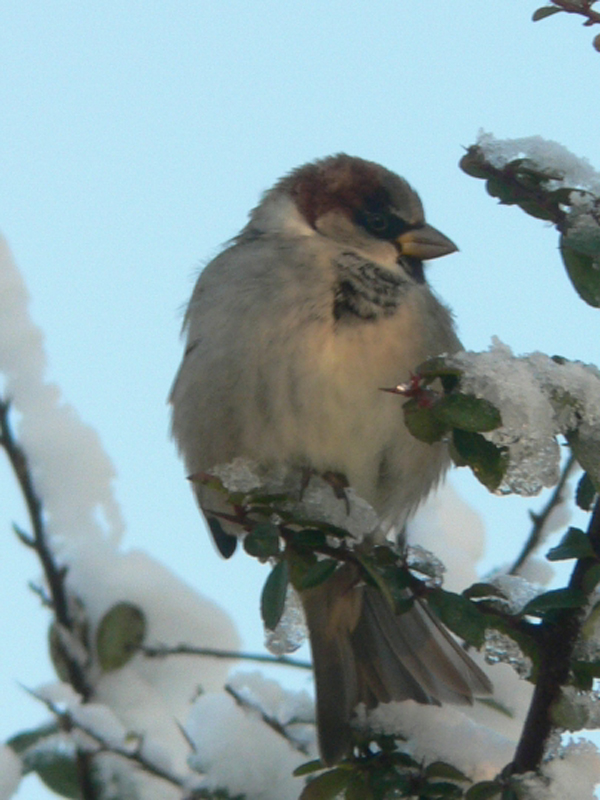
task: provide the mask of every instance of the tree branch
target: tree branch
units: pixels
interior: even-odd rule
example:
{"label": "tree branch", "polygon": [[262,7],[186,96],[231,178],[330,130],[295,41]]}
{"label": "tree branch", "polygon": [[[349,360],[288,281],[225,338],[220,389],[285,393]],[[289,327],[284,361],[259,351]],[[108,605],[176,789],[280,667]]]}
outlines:
{"label": "tree branch", "polygon": [[546,504],[539,513],[529,511],[533,525],[530,534],[521,552],[508,573],[515,576],[520,571],[529,557],[543,541],[544,528],[553,511],[564,502],[564,490],[568,480],[577,462],[573,454],[571,454],[564,466],[557,484]]}
{"label": "tree branch", "polygon": [[[6,453],[25,502],[33,532],[31,537],[15,526],[15,531],[21,542],[35,551],[41,563],[48,587],[49,598],[42,589],[34,589],[41,596],[44,603],[52,607],[57,622],[75,635],[75,625],[70,613],[65,583],[66,568],[57,564],[48,541],[48,535],[45,525],[43,507],[36,491],[25,452],[15,439],[9,420],[10,402],[0,396],[0,445]],[[92,759],[89,753],[78,752],[76,764],[82,800],[97,800],[97,794],[92,777]],[[83,666],[69,653],[65,651],[63,655],[70,683],[82,698],[87,699],[91,696],[92,690],[88,683]]]}
{"label": "tree branch", "polygon": [[286,666],[309,670],[313,670],[310,662],[283,656],[277,656],[262,654],[255,654],[201,647],[196,647],[185,644],[180,644],[172,647],[165,645],[145,646],[140,649],[148,657],[165,657],[175,655],[194,655],[221,659],[242,660]]}
{"label": "tree branch", "polygon": [[245,699],[230,685],[226,684],[224,688],[226,692],[230,694],[238,705],[244,708],[248,708],[259,713],[261,718],[264,723],[282,737],[296,750],[306,755],[309,752],[307,746],[294,740],[288,733],[283,725],[276,719],[267,714],[257,705],[251,703]]}
{"label": "tree branch", "polygon": [[[544,620],[540,626],[538,641],[540,652],[540,669],[532,700],[515,756],[513,766],[515,772],[520,773],[536,770],[541,763],[547,742],[553,728],[551,717],[551,706],[559,698],[562,689],[568,682],[573,652],[582,627],[583,613],[581,608],[557,610],[550,618]],[[597,563],[600,556],[600,499],[594,509],[587,533],[597,558],[586,558],[578,560],[569,582],[569,589],[581,592],[584,588],[584,578],[589,568]]]}

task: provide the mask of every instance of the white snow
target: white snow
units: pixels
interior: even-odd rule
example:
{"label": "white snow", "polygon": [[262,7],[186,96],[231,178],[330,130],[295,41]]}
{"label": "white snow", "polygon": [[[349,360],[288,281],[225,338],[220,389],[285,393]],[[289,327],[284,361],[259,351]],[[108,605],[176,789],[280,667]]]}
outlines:
{"label": "white snow", "polygon": [[11,748],[7,746],[0,746],[0,800],[8,800],[13,796],[17,789],[21,780],[21,760]]}
{"label": "white snow", "polygon": [[586,189],[600,196],[600,175],[586,158],[577,156],[560,143],[537,136],[509,139],[496,139],[493,134],[480,130],[476,145],[482,150],[487,161],[497,168],[502,168],[509,162],[520,157],[531,159],[538,165],[551,173],[556,173],[562,176],[560,183],[568,187]]}
{"label": "white snow", "polygon": [[238,457],[228,464],[220,465],[211,469],[211,473],[218,477],[228,491],[247,493],[255,489],[270,494],[285,494],[291,498],[303,496],[297,501],[287,501],[284,505],[285,509],[292,512],[300,518],[329,523],[344,528],[359,542],[378,526],[378,518],[374,509],[351,488],[345,489],[343,497],[337,497],[330,483],[314,473],[305,486],[305,472],[298,468],[281,464],[264,467],[249,459]]}
{"label": "white snow", "polygon": [[544,764],[542,768],[543,777],[531,776],[523,778],[522,785],[527,788],[527,800],[588,800],[592,800],[596,797],[594,790],[600,780],[600,754],[596,746],[587,740],[577,739],[571,741],[560,750],[558,757]]}
{"label": "white snow", "polygon": [[29,458],[38,494],[43,497],[50,532],[61,538],[84,540],[91,535],[108,535],[117,543],[123,531],[123,521],[113,491],[114,467],[102,448],[97,433],[80,419],[76,411],[62,399],[59,388],[45,379],[46,357],[42,332],[33,322],[29,313],[29,296],[22,278],[15,265],[5,240],[0,237],[0,372],[4,377],[4,391],[19,415],[18,435]]}
{"label": "white snow", "polygon": [[509,347],[494,337],[489,351],[481,353],[464,352],[452,357],[451,361],[464,371],[461,381],[461,391],[485,398],[494,404],[501,414],[503,426],[484,435],[497,445],[509,448],[510,463],[507,473],[499,489],[500,494],[512,492],[526,496],[537,494],[542,488],[554,485],[558,481],[561,452],[556,436],[578,428],[582,439],[594,443],[600,440],[600,374],[596,367],[575,362],[559,363],[539,351],[523,357],[515,357]]}
{"label": "white snow", "polygon": [[257,712],[250,711],[238,705],[232,697],[223,693],[208,693],[200,696],[195,702],[186,725],[186,732],[194,744],[195,752],[191,760],[193,767],[205,776],[205,784],[207,788],[225,787],[232,794],[240,793],[253,800],[297,800],[304,784],[304,779],[292,777],[292,770],[312,757],[296,751],[286,739],[264,723]]}
{"label": "white snow", "polygon": [[290,584],[288,586],[283,614],[275,629],[271,630],[265,627],[265,646],[274,655],[279,656],[295,652],[306,640],[308,633],[304,614],[300,599],[297,593]]}
{"label": "white snow", "polygon": [[440,760],[453,764],[474,780],[491,780],[510,761],[514,753],[514,742],[486,727],[478,724],[453,706],[438,707],[421,705],[410,700],[400,703],[390,703],[379,706],[368,715],[369,725],[382,733],[399,733],[407,738],[408,742],[401,744],[403,748],[417,759],[428,763]]}

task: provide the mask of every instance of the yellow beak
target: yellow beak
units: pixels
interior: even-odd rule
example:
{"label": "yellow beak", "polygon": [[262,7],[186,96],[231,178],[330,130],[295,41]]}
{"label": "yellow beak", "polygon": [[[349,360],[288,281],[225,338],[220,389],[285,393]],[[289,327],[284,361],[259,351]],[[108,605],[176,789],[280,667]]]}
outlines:
{"label": "yellow beak", "polygon": [[425,223],[422,227],[416,228],[408,231],[402,234],[396,239],[396,243],[400,251],[401,255],[417,258],[421,260],[428,260],[440,257],[449,254],[458,250],[458,248],[449,238],[433,227]]}

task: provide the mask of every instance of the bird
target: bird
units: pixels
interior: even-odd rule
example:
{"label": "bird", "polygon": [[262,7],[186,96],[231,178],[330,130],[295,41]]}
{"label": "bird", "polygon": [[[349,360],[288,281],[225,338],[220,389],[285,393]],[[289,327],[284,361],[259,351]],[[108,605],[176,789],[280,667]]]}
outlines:
{"label": "bird", "polygon": [[[453,253],[458,247],[426,221],[420,197],[406,180],[375,162],[341,153],[310,162],[291,171],[265,192],[240,233],[201,271],[184,316],[185,352],[171,391],[172,433],[191,477],[241,458],[248,458],[267,470],[283,466],[320,475],[336,475],[374,508],[379,522],[371,535],[372,544],[398,533],[443,476],[451,462],[445,442],[422,443],[408,433],[398,397],[380,390],[409,380],[416,367],[428,358],[461,350],[452,315],[427,283],[423,262]],[[360,702],[370,709],[381,703],[411,699],[423,704],[472,704],[474,697],[492,692],[490,680],[436,618],[424,600],[416,600],[408,612],[397,614],[377,587],[366,582],[355,565],[346,562],[323,583],[300,593],[308,629],[315,677],[318,743],[322,763],[331,766],[353,753],[353,718]],[[224,500],[201,481],[191,481],[220,554],[230,558],[243,530],[215,522],[214,512]]]}

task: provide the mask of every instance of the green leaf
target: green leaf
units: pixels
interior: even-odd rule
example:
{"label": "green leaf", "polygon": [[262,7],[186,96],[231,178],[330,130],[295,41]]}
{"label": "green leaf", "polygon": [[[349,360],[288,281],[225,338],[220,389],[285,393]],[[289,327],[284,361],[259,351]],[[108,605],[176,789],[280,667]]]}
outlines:
{"label": "green leaf", "polygon": [[501,797],[502,787],[497,783],[493,781],[483,781],[471,787],[465,794],[465,800],[490,800]]}
{"label": "green leaf", "polygon": [[451,454],[458,466],[468,465],[478,480],[491,491],[495,491],[501,483],[509,463],[508,451],[504,448],[499,447],[486,439],[479,433],[464,431],[455,428],[453,434]]}
{"label": "green leaf", "polygon": [[506,599],[506,595],[496,586],[483,582],[478,582],[469,587],[462,592],[463,595],[469,599],[492,598],[490,597]]}
{"label": "green leaf", "polygon": [[574,527],[570,527],[559,544],[553,548],[546,554],[546,558],[551,561],[556,561],[594,557],[595,555],[588,536],[581,530]]}
{"label": "green leaf", "polygon": [[438,798],[442,800],[446,798],[449,800],[460,800],[463,796],[462,789],[453,783],[445,782],[433,782],[425,784],[420,790],[419,798]]}
{"label": "green leaf", "polygon": [[137,606],[127,602],[120,602],[113,606],[100,621],[96,634],[96,648],[100,665],[104,672],[112,671],[123,666],[131,659],[142,643],[146,632],[146,621],[143,611]]}
{"label": "green leaf", "polygon": [[309,782],[301,793],[299,800],[334,800],[340,793],[346,789],[352,777],[352,771],[341,768],[337,768],[322,774]]}
{"label": "green leaf", "polygon": [[536,22],[550,16],[560,12],[562,9],[555,6],[547,6],[545,7],[541,7],[537,9],[534,12],[532,16],[532,21]]}
{"label": "green leaf", "polygon": [[543,616],[546,612],[560,609],[579,608],[585,605],[587,601],[586,595],[582,591],[566,588],[548,591],[534,598],[528,602],[521,612],[522,615]]}
{"label": "green leaf", "polygon": [[323,559],[318,561],[304,573],[296,586],[297,589],[302,590],[315,587],[326,581],[334,572],[338,566],[338,562],[334,559]]}
{"label": "green leaf", "polygon": [[441,761],[436,761],[427,766],[424,772],[425,775],[430,778],[444,778],[458,782],[473,782],[465,774],[452,765]]}
{"label": "green leaf", "polygon": [[432,407],[420,406],[416,398],[411,398],[403,405],[404,419],[407,428],[414,437],[429,444],[439,441],[447,431],[448,427],[437,419]]}
{"label": "green leaf", "polygon": [[25,762],[28,771],[35,771],[46,786],[60,796],[78,800],[82,797],[76,761],[73,756],[51,750],[45,749],[43,750],[35,750],[25,756]]}
{"label": "green leaf", "polygon": [[600,307],[600,254],[593,255],[584,253],[570,246],[570,238],[563,235],[560,240],[560,248],[563,261],[569,277],[576,291],[585,302],[594,307]]}
{"label": "green leaf", "polygon": [[326,535],[322,530],[306,528],[302,530],[295,532],[292,539],[294,547],[311,549],[321,547],[326,544]]}
{"label": "green leaf", "polygon": [[583,578],[582,587],[585,594],[588,595],[594,590],[600,581],[600,563],[594,563],[586,571]]}
{"label": "green leaf", "polygon": [[534,218],[541,219],[548,221],[555,221],[557,214],[557,210],[549,208],[534,200],[528,199],[518,200],[518,204],[521,209]]}
{"label": "green leaf", "polygon": [[249,555],[260,558],[267,558],[279,555],[280,549],[279,530],[277,526],[270,522],[266,522],[256,525],[253,529],[243,540],[243,545],[244,549]]}
{"label": "green leaf", "polygon": [[482,646],[484,642],[486,626],[486,618],[471,601],[464,597],[441,589],[437,589],[428,594],[428,601],[444,624],[457,635],[469,643],[478,648]]}
{"label": "green leaf", "polygon": [[297,767],[292,773],[294,777],[299,777],[319,771],[324,769],[326,767],[320,759],[316,759],[305,763]]}
{"label": "green leaf", "polygon": [[585,691],[589,691],[593,688],[594,680],[600,678],[600,662],[596,661],[592,662],[586,661],[572,661],[571,664],[574,680],[574,684],[577,688]]}
{"label": "green leaf", "polygon": [[596,494],[596,490],[592,481],[588,473],[585,472],[579,481],[576,492],[576,502],[578,507],[585,511],[590,511],[592,507]]}
{"label": "green leaf", "polygon": [[498,177],[492,177],[487,180],[486,185],[487,192],[493,197],[497,198],[501,204],[506,204],[508,205],[515,204],[522,194],[522,190],[520,190]]}
{"label": "green leaf", "polygon": [[454,393],[444,397],[433,406],[432,410],[435,417],[446,428],[458,428],[464,431],[477,432],[491,431],[501,426],[502,422],[500,412],[492,403],[485,399],[468,394]]}
{"label": "green leaf", "polygon": [[287,561],[280,561],[273,569],[269,575],[262,590],[261,599],[261,614],[265,627],[270,630],[274,630],[279,622],[283,613],[286,597],[289,578],[289,571]]}
{"label": "green leaf", "polygon": [[57,733],[59,729],[57,722],[54,721],[49,723],[42,725],[37,728],[24,731],[11,737],[6,743],[10,747],[19,755],[23,754],[26,750],[36,744],[41,740]]}

